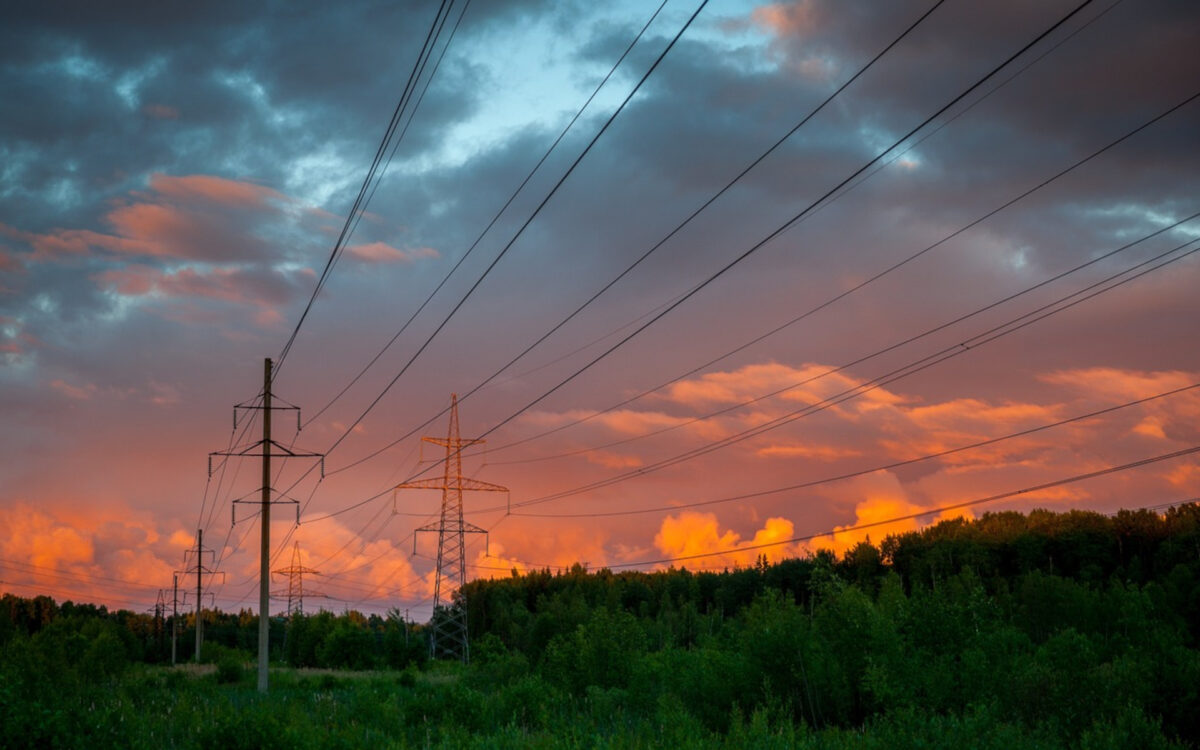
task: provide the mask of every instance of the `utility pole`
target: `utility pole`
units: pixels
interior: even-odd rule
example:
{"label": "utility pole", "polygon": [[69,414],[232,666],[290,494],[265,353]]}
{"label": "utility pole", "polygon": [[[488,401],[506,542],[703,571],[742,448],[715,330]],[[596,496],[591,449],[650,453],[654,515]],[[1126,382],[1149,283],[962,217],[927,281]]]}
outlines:
{"label": "utility pole", "polygon": [[176,572],[173,576],[172,614],[171,627],[171,662],[172,666],[176,666],[177,654],[176,640],[178,628],[178,575]]}
{"label": "utility pole", "polygon": [[271,401],[272,361],[267,357],[264,362],[262,461],[260,574],[258,667],[257,688],[260,693],[266,693],[268,689],[269,625],[269,571],[270,549],[269,545],[271,500],[270,493],[271,426],[272,416]]}
{"label": "utility pole", "polygon": [[[301,558],[297,540],[293,547],[293,554],[290,566],[273,571],[276,575],[288,575],[288,588],[286,592],[287,610],[289,618],[295,613],[303,614],[303,600],[306,593],[304,588],[303,575],[321,575],[318,571],[305,567],[301,563]],[[324,597],[327,595],[309,590],[306,594],[311,597]],[[272,594],[277,598],[284,598],[285,592],[277,591]]]}
{"label": "utility pole", "polygon": [[[200,662],[202,639],[202,622],[203,580],[204,575],[216,576],[218,572],[204,565],[203,557],[205,553],[213,554],[215,561],[215,551],[203,546],[203,529],[197,529],[196,548],[188,552],[194,552],[194,558],[189,566],[181,573],[186,574],[196,574],[196,624],[194,661]],[[177,589],[179,572],[176,572],[176,591]]]}
{"label": "utility pole", "polygon": [[[234,406],[234,425],[236,430],[239,409],[262,411],[263,419],[262,439],[250,445],[234,450],[209,453],[209,474],[212,475],[212,456],[236,457],[260,457],[262,470],[261,500],[258,504],[261,524],[259,608],[259,635],[257,688],[259,692],[266,693],[268,689],[270,569],[270,505],[277,503],[293,503],[297,509],[296,523],[299,524],[299,502],[293,499],[271,500],[271,459],[274,454],[285,458],[308,457],[321,459],[321,477],[324,478],[324,458],[322,454],[307,452],[296,452],[272,439],[272,414],[274,410],[295,410],[297,414],[297,432],[300,428],[299,408],[293,405],[277,406],[273,403],[272,383],[273,379],[273,362],[267,357],[264,361],[264,376],[261,404],[239,404]],[[234,501],[234,509],[239,501]],[[237,522],[235,515],[232,523]]]}
{"label": "utility pole", "polygon": [[463,448],[484,442],[479,439],[460,439],[456,394],[452,394],[448,438],[422,437],[424,441],[446,447],[443,478],[410,481],[397,485],[393,490],[394,511],[397,491],[403,489],[440,489],[442,493],[441,513],[439,522],[421,527],[414,531],[414,554],[416,554],[416,532],[437,531],[438,546],[433,615],[431,619],[430,651],[432,659],[445,656],[469,663],[469,648],[466,609],[452,600],[452,591],[458,591],[466,580],[465,537],[466,533],[484,533],[486,538],[486,530],[463,520],[463,490],[509,492],[506,487],[463,477],[461,456]]}

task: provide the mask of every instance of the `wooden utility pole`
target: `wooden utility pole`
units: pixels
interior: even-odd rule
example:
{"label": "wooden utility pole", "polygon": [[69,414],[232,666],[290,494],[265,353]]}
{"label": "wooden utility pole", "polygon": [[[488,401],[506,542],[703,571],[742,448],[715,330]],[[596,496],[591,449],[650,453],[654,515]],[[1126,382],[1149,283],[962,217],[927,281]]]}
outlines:
{"label": "wooden utility pole", "polygon": [[196,573],[196,602],[195,606],[196,626],[196,648],[194,656],[195,661],[199,663],[202,641],[202,623],[203,575],[217,576],[219,572],[205,566],[203,557],[207,553],[212,554],[215,561],[215,551],[203,546],[203,530],[198,528],[196,540],[195,555],[188,566],[185,555],[185,570],[176,572],[175,579],[175,591],[178,592],[178,579],[180,574],[187,574]]}
{"label": "wooden utility pole", "polygon": [[178,573],[173,575],[172,619],[171,632],[171,662],[172,666],[176,666],[176,656],[177,652],[176,641],[178,626]]}
{"label": "wooden utility pole", "polygon": [[203,529],[197,529],[196,599],[195,634],[195,660],[198,664],[201,659],[202,629],[202,580],[203,566],[201,558],[203,549],[202,540]]}
{"label": "wooden utility pole", "polygon": [[269,543],[271,498],[270,494],[271,484],[270,470],[271,452],[271,432],[272,410],[271,397],[272,363],[271,358],[266,358],[264,362],[262,464],[261,539],[260,564],[259,630],[257,690],[265,694],[268,689],[269,623],[270,548]]}
{"label": "wooden utility pole", "polygon": [[[257,690],[263,693],[268,692],[269,640],[270,618],[269,606],[270,590],[270,538],[271,506],[279,501],[297,505],[297,525],[299,521],[299,503],[293,499],[273,500],[271,490],[271,459],[274,454],[287,458],[308,457],[321,459],[321,477],[325,476],[323,454],[307,452],[297,452],[275,441],[272,437],[272,414],[275,409],[293,410],[297,412],[297,431],[300,423],[299,408],[293,405],[275,406],[272,389],[273,365],[271,358],[265,358],[264,363],[264,377],[261,404],[245,403],[234,406],[234,427],[238,424],[238,410],[261,410],[263,417],[263,435],[261,440],[240,449],[209,453],[209,474],[212,475],[212,456],[236,457],[260,457],[262,470],[261,498],[259,502],[261,528],[260,569],[259,626]],[[234,509],[240,501],[235,500],[233,504]],[[236,512],[232,520],[236,526]],[[253,453],[259,447],[261,452]]]}

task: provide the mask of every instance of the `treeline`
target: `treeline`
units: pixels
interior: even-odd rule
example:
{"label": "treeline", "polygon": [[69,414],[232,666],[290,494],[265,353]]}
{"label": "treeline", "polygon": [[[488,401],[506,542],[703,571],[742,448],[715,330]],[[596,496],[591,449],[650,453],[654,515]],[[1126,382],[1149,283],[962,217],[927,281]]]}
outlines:
{"label": "treeline", "polygon": [[559,576],[544,572],[471,582],[462,589],[477,660],[493,665],[498,680],[536,670],[550,683],[585,700],[606,701],[626,711],[674,700],[711,730],[725,732],[756,709],[815,727],[856,727],[881,717],[905,714],[963,717],[981,714],[1061,742],[1092,730],[1200,741],[1200,506],[1189,504],[1160,514],[1129,510],[1110,517],[1086,511],[988,514],[975,521],[944,521],[921,531],[889,537],[877,546],[863,541],[839,560],[829,553],[725,572],[588,572],[578,566]]}
{"label": "treeline", "polygon": [[850,586],[875,599],[885,580],[898,582],[906,596],[925,596],[961,580],[963,573],[976,580],[990,599],[1007,601],[1035,574],[1037,580],[1071,581],[1086,590],[1147,587],[1160,601],[1162,615],[1175,615],[1193,640],[1200,636],[1200,598],[1191,586],[1200,564],[1200,505],[1186,504],[1159,515],[1148,510],[1122,511],[1111,517],[1088,511],[988,513],[978,520],[950,519],[921,530],[888,537],[878,546],[864,540],[839,559],[830,552],[769,564],[762,557],[754,567],[718,572],[691,572],[683,568],[659,572],[590,572],[578,565],[563,573],[533,572],[495,580],[478,579],[465,585],[462,592],[472,634],[494,634],[504,646],[540,660],[552,638],[578,627],[596,608],[625,612],[644,622],[652,646],[691,646],[769,593],[810,612],[831,586]]}
{"label": "treeline", "polygon": [[[124,610],[109,611],[106,607],[65,601],[60,605],[47,595],[27,598],[6,594],[0,597],[0,646],[17,638],[37,649],[61,653],[69,667],[78,664],[90,651],[106,653],[109,662],[159,664],[170,663],[172,618],[168,612],[161,617]],[[424,626],[403,621],[394,609],[387,617],[350,610],[338,614],[326,611],[292,617],[272,616],[270,624],[270,661],[296,667],[318,667],[357,670],[395,668],[424,664],[429,652]],[[205,609],[202,619],[201,663],[257,658],[258,616],[244,609],[237,614]],[[178,616],[175,650],[176,662],[195,661],[195,614],[191,612]]]}
{"label": "treeline", "polygon": [[[840,558],[828,553],[720,572],[689,572],[539,571],[467,583],[457,600],[469,617],[472,663],[452,680],[419,683],[411,676],[428,667],[426,630],[390,616],[322,612],[272,621],[272,661],[293,666],[399,670],[395,711],[416,711],[433,725],[487,734],[498,725],[521,734],[554,734],[559,726],[586,724],[585,736],[655,736],[669,726],[673,743],[701,745],[770,736],[795,746],[890,746],[909,735],[982,747],[1167,747],[1200,743],[1200,508],[1189,504],[1158,514],[1140,510],[1109,517],[1084,511],[988,514],[975,521],[945,521],[923,530],[858,545]],[[134,662],[164,662],[164,639],[152,616],[6,595],[0,602],[0,709],[41,695],[38,705],[54,705],[56,685],[72,679],[83,685],[102,683]],[[215,613],[205,626],[206,660],[219,662],[218,675],[236,683],[257,647],[257,617],[246,611],[236,614]],[[179,641],[181,661],[191,657],[190,618]],[[56,674],[52,681],[29,675],[40,665]]]}

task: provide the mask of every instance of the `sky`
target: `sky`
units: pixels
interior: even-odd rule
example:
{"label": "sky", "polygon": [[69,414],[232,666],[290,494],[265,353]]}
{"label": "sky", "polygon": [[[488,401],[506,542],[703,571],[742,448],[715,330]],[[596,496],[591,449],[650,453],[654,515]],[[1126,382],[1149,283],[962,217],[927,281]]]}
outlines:
{"label": "sky", "polygon": [[440,476],[444,449],[419,437],[447,437],[451,394],[458,394],[461,436],[487,439],[463,451],[463,473],[509,492],[465,492],[465,519],[488,532],[468,539],[468,577],[559,566],[719,569],[874,541],[947,518],[1035,508],[1108,512],[1200,497],[1200,406],[1200,218],[1200,7],[1187,0],[926,2],[671,0],[665,3],[501,0],[452,3],[362,202],[355,203],[440,11],[439,3],[53,3],[8,10],[0,38],[0,590],[144,611],[196,557],[184,558],[202,529],[207,589],[222,610],[258,609],[258,459],[209,456],[248,448],[261,437],[260,411],[233,409],[261,394],[264,358],[279,359],[272,392],[300,410],[274,411],[273,439],[306,457],[273,464],[272,567],[308,566],[306,609],[430,612],[437,544],[438,490],[391,489],[404,481]]}

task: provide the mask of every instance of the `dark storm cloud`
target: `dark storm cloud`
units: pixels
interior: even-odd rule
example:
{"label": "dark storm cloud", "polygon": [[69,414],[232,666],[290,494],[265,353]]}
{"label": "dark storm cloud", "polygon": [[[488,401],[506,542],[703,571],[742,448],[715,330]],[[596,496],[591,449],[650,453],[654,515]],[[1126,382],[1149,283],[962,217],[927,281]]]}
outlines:
{"label": "dark storm cloud", "polygon": [[[121,192],[146,171],[249,174],[280,187],[289,179],[280,169],[307,152],[330,146],[357,160],[368,158],[405,80],[432,16],[425,4],[320,5],[280,7],[265,15],[248,13],[243,4],[203,9],[154,5],[143,10],[123,8],[119,14],[85,3],[73,8],[35,9],[30,5],[0,32],[3,96],[13,114],[0,129],[5,149],[28,154],[18,175],[20,187],[0,204],[6,215],[22,214],[35,230],[96,217],[95,199]],[[470,87],[433,86],[408,137],[418,148],[437,134],[435,123],[461,115],[470,105]],[[439,73],[439,81],[468,75],[451,64]],[[53,201],[55,189],[76,194]]]}

